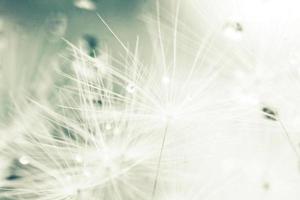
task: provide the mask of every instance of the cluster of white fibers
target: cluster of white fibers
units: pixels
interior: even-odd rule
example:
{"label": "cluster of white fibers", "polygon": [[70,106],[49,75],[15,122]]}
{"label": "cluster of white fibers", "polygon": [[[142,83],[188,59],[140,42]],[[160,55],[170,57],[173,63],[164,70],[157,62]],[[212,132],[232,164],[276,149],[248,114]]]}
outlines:
{"label": "cluster of white fibers", "polygon": [[[10,143],[0,153],[5,157],[15,157],[18,172],[14,181],[1,182],[0,198],[34,200],[81,200],[85,199],[130,200],[235,199],[277,199],[296,196],[300,193],[294,188],[299,182],[300,178],[295,172],[298,152],[291,137],[297,128],[296,122],[286,124],[285,120],[292,122],[289,118],[291,112],[279,112],[279,107],[286,105],[281,98],[267,98],[275,93],[268,84],[281,75],[260,76],[265,69],[257,66],[259,56],[244,56],[244,51],[233,52],[229,45],[217,44],[221,40],[216,33],[209,32],[201,37],[181,19],[180,2],[175,7],[175,16],[161,17],[161,10],[157,4],[157,18],[145,17],[149,26],[150,43],[138,39],[134,48],[124,44],[103,19],[98,17],[119,43],[122,48],[122,59],[103,54],[99,57],[91,57],[82,48],[68,42],[73,54],[72,63],[75,75],[64,74],[73,84],[69,87],[61,88],[59,105],[55,110],[43,102],[32,100],[31,104],[40,109],[34,119],[38,116],[43,120],[35,120],[35,126],[22,128],[27,132],[22,142],[15,141]],[[141,55],[140,46],[149,45],[145,54],[146,60]],[[229,26],[235,31],[242,31],[240,23]],[[278,82],[276,91],[283,91],[284,87]],[[230,71],[244,65],[243,70]],[[280,165],[281,160],[289,164],[285,166]],[[230,53],[223,51],[228,47]]]}
{"label": "cluster of white fibers", "polygon": [[[256,0],[252,1],[242,0],[217,1],[201,0],[192,0],[187,3],[194,6],[190,7],[199,13],[192,16],[200,18],[194,23],[204,22],[206,27],[211,27],[219,32],[219,36],[228,41],[220,44],[224,48],[231,46],[230,54],[245,61],[243,66],[238,63],[232,63],[232,91],[237,103],[243,107],[243,131],[244,157],[239,159],[231,159],[232,166],[242,166],[243,174],[238,180],[219,193],[215,198],[230,199],[240,198],[247,199],[299,199],[298,187],[300,182],[299,163],[299,127],[298,122],[299,118],[298,93],[299,87],[298,83],[299,75],[299,20],[300,16],[298,10],[299,2],[294,0],[283,1],[275,0]],[[258,185],[262,186],[260,191]]]}
{"label": "cluster of white fibers", "polygon": [[[33,28],[36,30],[28,30],[9,17],[5,16],[0,16],[0,78],[1,82],[0,89],[0,161],[1,168],[0,173],[0,187],[5,186],[6,182],[19,178],[14,172],[17,171],[16,162],[21,155],[6,154],[7,148],[13,143],[17,146],[22,144],[24,139],[29,132],[33,132],[40,129],[43,119],[39,116],[41,109],[28,101],[28,97],[36,99],[50,106],[53,99],[53,93],[57,93],[53,83],[57,81],[54,75],[53,70],[58,61],[58,55],[53,55],[53,51],[57,52],[61,47],[62,41],[58,42],[51,42],[46,39],[50,39],[48,31],[37,28]],[[30,51],[27,50],[30,46]],[[34,37],[32,34],[34,31]]]}

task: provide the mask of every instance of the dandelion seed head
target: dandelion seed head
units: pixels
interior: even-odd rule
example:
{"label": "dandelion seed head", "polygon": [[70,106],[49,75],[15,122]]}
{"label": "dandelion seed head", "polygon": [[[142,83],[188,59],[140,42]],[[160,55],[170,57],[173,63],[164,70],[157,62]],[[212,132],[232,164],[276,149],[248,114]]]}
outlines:
{"label": "dandelion seed head", "polygon": [[[153,55],[155,61],[149,66],[141,62],[137,55],[120,42],[126,52],[126,61],[114,59],[116,66],[94,52],[98,48],[97,43],[91,38],[85,41],[86,48],[76,47],[70,44],[74,51],[74,65],[75,77],[70,77],[77,88],[70,88],[71,92],[76,93],[74,98],[68,98],[68,105],[62,106],[64,114],[59,114],[46,106],[44,106],[49,125],[44,129],[35,131],[26,140],[24,151],[32,159],[29,166],[24,168],[25,174],[32,174],[19,182],[25,183],[20,196],[32,195],[38,199],[128,199],[147,199],[153,188],[153,181],[157,182],[158,199],[179,200],[188,198],[180,192],[168,193],[168,186],[177,183],[185,182],[186,187],[194,187],[198,190],[202,185],[198,187],[197,182],[204,183],[207,177],[206,173],[211,171],[209,164],[206,165],[207,158],[217,158],[221,173],[230,174],[241,168],[240,163],[235,157],[214,156],[218,150],[216,146],[222,143],[224,138],[230,140],[234,138],[227,132],[236,132],[229,120],[240,114],[235,108],[231,101],[232,97],[220,91],[231,89],[220,85],[218,77],[221,69],[217,67],[211,67],[207,72],[202,68],[207,63],[222,56],[221,62],[226,64],[225,56],[205,51],[213,48],[209,41],[209,48],[191,47],[191,49],[200,49],[199,52],[189,51],[191,44],[199,44],[186,36],[184,31],[184,38],[189,38],[188,42],[182,41],[176,37],[170,47],[163,37],[159,39],[160,52],[156,48]],[[246,178],[254,178],[257,182],[263,175],[263,167],[254,162],[249,165],[246,161],[243,171]],[[244,23],[237,20],[229,23],[225,28],[234,40],[238,39],[244,32]],[[255,95],[251,96],[247,92],[239,99],[250,104],[255,104],[257,100]],[[184,59],[185,56],[178,52],[186,51],[193,55],[193,59]],[[165,192],[168,194],[160,198],[160,194]],[[31,165],[35,172],[28,169]],[[241,137],[237,133],[234,137]],[[244,73],[243,78],[248,77]],[[168,52],[169,47],[173,50]]]}
{"label": "dandelion seed head", "polygon": [[87,53],[87,55],[93,58],[97,58],[99,55],[99,44],[98,39],[93,35],[87,34],[83,36],[79,42],[80,44],[80,46],[85,53]]}

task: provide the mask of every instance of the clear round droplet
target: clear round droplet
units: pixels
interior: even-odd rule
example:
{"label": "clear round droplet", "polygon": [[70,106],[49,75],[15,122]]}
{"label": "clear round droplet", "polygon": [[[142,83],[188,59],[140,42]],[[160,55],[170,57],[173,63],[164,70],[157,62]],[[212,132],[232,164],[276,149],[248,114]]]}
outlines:
{"label": "clear round droplet", "polygon": [[96,57],[98,57],[99,53],[99,43],[98,39],[94,36],[89,34],[86,34],[82,36],[82,37],[79,41],[79,46],[83,51],[84,52],[88,55],[95,58]]}
{"label": "clear round droplet", "polygon": [[26,156],[22,156],[19,158],[19,162],[23,165],[28,165],[30,162],[29,158]]}
{"label": "clear round droplet", "polygon": [[90,0],[75,0],[74,3],[75,6],[81,9],[90,10],[96,10],[96,5],[94,1]]}
{"label": "clear round droplet", "polygon": [[127,92],[130,93],[134,93],[136,89],[135,85],[131,83],[127,85],[129,86],[126,87]]}

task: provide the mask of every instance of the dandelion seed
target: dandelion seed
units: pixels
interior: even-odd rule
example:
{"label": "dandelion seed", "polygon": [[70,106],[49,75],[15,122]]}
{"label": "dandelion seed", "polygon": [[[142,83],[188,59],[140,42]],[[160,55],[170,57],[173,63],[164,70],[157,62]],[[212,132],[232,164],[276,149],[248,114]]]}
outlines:
{"label": "dandelion seed", "polygon": [[[24,152],[28,158],[34,158],[30,164],[33,168],[23,167],[25,177],[17,184],[12,185],[19,190],[8,191],[13,200],[21,196],[26,199],[127,199],[151,199],[155,200],[172,185],[183,182],[186,187],[194,186],[199,190],[203,185],[203,180],[207,178],[206,173],[210,172],[206,164],[207,158],[215,155],[211,151],[216,145],[212,145],[212,137],[214,142],[219,139],[220,132],[227,138],[225,127],[231,127],[228,119],[232,119],[238,111],[233,111],[234,105],[230,103],[231,97],[223,94],[224,86],[218,88],[219,84],[217,77],[220,70],[209,69],[208,75],[203,75],[203,66],[216,58],[223,57],[215,52],[203,52],[203,48],[198,47],[200,41],[184,36],[183,42],[177,33],[177,21],[172,45],[163,38],[163,34],[159,33],[158,37],[159,43],[153,42],[153,46],[159,46],[159,51],[155,49],[151,56],[150,67],[140,61],[137,46],[136,52],[132,53],[109,27],[108,28],[120,43],[126,52],[125,61],[113,58],[116,64],[105,68],[105,73],[95,73],[98,69],[95,61],[99,48],[97,39],[93,36],[83,38],[84,46],[78,48],[70,44],[74,51],[74,68],[76,77],[70,77],[75,83],[77,88],[71,90],[72,94],[71,98],[66,94],[61,95],[69,100],[62,113],[53,110],[47,106],[40,105],[49,121],[46,126],[33,132],[30,136],[25,138]],[[221,169],[226,173],[230,173],[235,170],[236,161],[232,159],[227,160],[220,156]],[[176,191],[165,198],[182,199],[186,196]],[[261,175],[259,167],[259,173],[255,173],[255,162],[254,167],[248,170],[249,176]],[[232,26],[235,32],[242,32],[243,28],[239,23]],[[190,48],[200,50],[186,52],[192,43],[197,45]],[[187,54],[192,59],[184,59]],[[163,29],[159,24],[159,32]],[[101,108],[92,105],[99,104]],[[193,199],[198,195],[192,194]],[[171,47],[173,51],[167,51]],[[170,62],[172,67],[168,68]],[[214,55],[213,59],[209,55]]]}

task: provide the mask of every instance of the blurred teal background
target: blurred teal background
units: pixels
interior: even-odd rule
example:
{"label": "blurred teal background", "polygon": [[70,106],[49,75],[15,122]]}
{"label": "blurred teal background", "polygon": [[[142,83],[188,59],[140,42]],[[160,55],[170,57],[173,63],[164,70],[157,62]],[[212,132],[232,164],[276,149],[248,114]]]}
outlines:
{"label": "blurred teal background", "polygon": [[[69,57],[67,55],[69,48],[63,38],[77,45],[83,40],[88,44],[91,51],[104,48],[108,48],[115,58],[125,51],[97,16],[97,13],[101,15],[122,41],[132,47],[134,47],[136,42],[137,36],[141,38],[145,37],[142,42],[147,43],[147,29],[145,24],[141,18],[148,6],[152,4],[150,1],[142,0],[0,0],[0,112],[0,117],[2,124],[6,126],[14,116],[15,105],[22,105],[22,103],[28,96],[33,97],[38,99],[42,98],[49,99],[53,93],[48,91],[55,80],[56,75],[54,69],[65,65],[69,66],[68,60],[61,57]],[[142,48],[149,48],[146,44]],[[87,3],[91,4],[86,7]]]}

